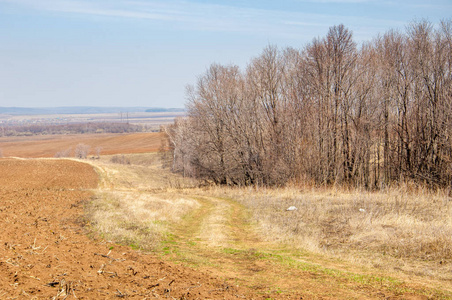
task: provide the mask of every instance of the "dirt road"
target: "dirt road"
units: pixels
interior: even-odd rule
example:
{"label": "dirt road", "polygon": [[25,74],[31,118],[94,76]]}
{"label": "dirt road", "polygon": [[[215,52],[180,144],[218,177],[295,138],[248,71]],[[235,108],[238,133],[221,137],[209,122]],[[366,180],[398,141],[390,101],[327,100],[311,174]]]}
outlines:
{"label": "dirt road", "polygon": [[[198,203],[198,207],[187,211],[183,218],[171,223],[168,228],[169,233],[156,251],[163,260],[182,264],[221,279],[229,285],[246,287],[264,298],[275,299],[434,299],[442,298],[447,299],[452,295],[447,292],[434,290],[418,284],[391,277],[376,270],[370,270],[345,262],[306,252],[294,250],[290,245],[279,245],[262,240],[258,227],[250,222],[251,218],[247,209],[235,201],[226,197],[215,197],[201,189],[175,189],[168,186],[163,180],[156,185],[155,172],[164,178],[166,173],[162,169],[142,168],[138,166],[125,166],[92,162],[99,167],[104,189],[115,190],[130,194],[127,198],[131,199],[148,196],[154,200],[159,198],[166,199],[171,192],[178,197],[189,198]],[[129,202],[122,202],[117,206],[127,206]],[[126,208],[124,214],[131,213]]]}
{"label": "dirt road", "polygon": [[247,212],[241,205],[232,200],[219,198],[197,196],[196,199],[202,204],[200,208],[184,218],[184,221],[174,227],[173,234],[164,244],[162,249],[164,259],[180,262],[216,276],[223,278],[230,284],[235,283],[250,288],[259,293],[275,299],[287,297],[293,299],[430,299],[425,295],[421,295],[422,291],[413,286],[390,277],[386,277],[347,263],[331,260],[294,250],[289,246],[271,244],[261,240],[256,232],[256,228],[248,222]]}

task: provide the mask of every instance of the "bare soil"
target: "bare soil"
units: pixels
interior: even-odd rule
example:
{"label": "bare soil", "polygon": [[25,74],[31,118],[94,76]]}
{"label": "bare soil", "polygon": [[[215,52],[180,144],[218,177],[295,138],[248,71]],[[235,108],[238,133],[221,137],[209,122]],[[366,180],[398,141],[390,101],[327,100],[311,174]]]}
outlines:
{"label": "bare soil", "polygon": [[170,299],[257,299],[265,296],[255,294],[250,290],[226,283],[222,280],[192,269],[168,262],[164,262],[152,255],[143,253],[100,239],[94,239],[87,236],[89,224],[85,224],[83,217],[83,205],[92,198],[92,189],[97,188],[98,176],[90,165],[73,161],[48,159],[40,160],[0,159],[0,225],[2,229],[0,237],[0,299],[76,299],[99,299],[122,298],[154,299],[164,297]]}
{"label": "bare soil", "polygon": [[54,157],[57,152],[64,151],[72,148],[72,153],[76,146],[81,143],[88,145],[91,149],[91,155],[95,154],[96,148],[101,147],[101,155],[121,154],[154,152],[159,150],[163,136],[163,133],[135,133],[131,134],[92,134],[52,135],[48,135],[24,137],[0,137],[0,150],[2,150],[4,157],[38,158],[49,157]]}

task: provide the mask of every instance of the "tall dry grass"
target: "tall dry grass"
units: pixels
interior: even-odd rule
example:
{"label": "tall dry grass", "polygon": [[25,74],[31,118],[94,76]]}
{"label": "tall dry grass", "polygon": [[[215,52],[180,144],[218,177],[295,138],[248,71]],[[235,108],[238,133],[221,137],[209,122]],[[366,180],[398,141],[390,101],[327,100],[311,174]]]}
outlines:
{"label": "tall dry grass", "polygon": [[98,193],[96,198],[86,207],[87,215],[92,227],[96,232],[100,233],[103,238],[140,249],[149,250],[155,249],[168,232],[170,224],[178,222],[180,218],[193,209],[199,208],[199,204],[196,200],[177,196],[173,194],[161,193],[157,194],[141,193],[126,191],[103,191]]}
{"label": "tall dry grass", "polygon": [[178,222],[181,217],[200,206],[199,202],[194,199],[180,195],[177,188],[181,187],[192,186],[193,180],[176,177],[162,167],[157,153],[149,153],[147,154],[129,154],[121,157],[127,164],[120,163],[111,156],[103,156],[98,160],[89,162],[97,168],[101,181],[99,189],[94,192],[96,196],[86,207],[86,215],[94,231],[100,234],[103,238],[144,250],[152,250],[159,246],[160,241],[169,233],[169,226]]}
{"label": "tall dry grass", "polygon": [[[452,279],[452,200],[445,191],[433,192],[421,189],[411,192],[407,186],[380,192],[350,191],[340,191],[333,189],[298,189],[294,188],[276,189],[258,189],[250,188],[240,189],[214,188],[207,192],[217,196],[235,199],[252,211],[253,220],[258,226],[260,234],[266,240],[290,245],[295,248],[304,249],[317,253],[325,254],[374,267],[448,280]],[[298,209],[294,211],[285,210],[292,205]]]}

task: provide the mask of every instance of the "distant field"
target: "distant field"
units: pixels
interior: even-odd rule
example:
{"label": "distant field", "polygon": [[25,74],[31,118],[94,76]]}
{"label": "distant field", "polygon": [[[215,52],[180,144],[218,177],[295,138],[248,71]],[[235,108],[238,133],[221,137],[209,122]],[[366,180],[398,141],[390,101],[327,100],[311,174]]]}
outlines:
{"label": "distant field", "polygon": [[158,130],[160,125],[169,124],[173,122],[175,118],[184,116],[186,112],[136,112],[106,113],[84,114],[59,114],[37,115],[14,115],[0,114],[0,125],[4,126],[25,125],[43,125],[50,124],[54,125],[63,124],[95,123],[99,122],[122,123],[126,123],[145,126]]}
{"label": "distant field", "polygon": [[163,136],[163,133],[136,133],[132,134],[96,134],[33,136],[29,137],[0,137],[0,149],[4,157],[21,157],[25,158],[42,157],[54,157],[57,152],[64,151],[71,149],[72,154],[77,145],[81,143],[90,146],[91,151],[90,153],[94,155],[96,148],[101,147],[100,155],[154,152],[159,150]]}

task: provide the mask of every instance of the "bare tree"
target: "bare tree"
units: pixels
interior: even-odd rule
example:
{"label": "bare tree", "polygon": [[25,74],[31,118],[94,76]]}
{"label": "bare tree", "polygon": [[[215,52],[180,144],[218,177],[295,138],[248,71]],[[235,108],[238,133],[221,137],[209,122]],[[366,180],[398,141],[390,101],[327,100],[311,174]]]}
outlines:
{"label": "bare tree", "polygon": [[301,51],[291,48],[280,50],[275,46],[267,46],[260,55],[251,60],[245,72],[241,72],[237,66],[211,65],[194,86],[187,88],[188,116],[165,128],[173,153],[173,170],[208,179],[221,184],[284,184],[291,180],[311,180],[318,184],[344,184],[369,188],[380,188],[401,180],[412,180],[438,186],[449,185],[452,178],[452,143],[450,133],[452,129],[452,37],[452,21],[443,21],[436,30],[426,21],[411,23],[406,33],[390,31],[358,49],[351,32],[344,25],[332,26],[325,37],[315,39]]}
{"label": "bare tree", "polygon": [[99,146],[95,148],[95,152],[97,160],[98,159],[100,159],[100,155],[102,150],[102,147]]}
{"label": "bare tree", "polygon": [[57,152],[54,156],[54,157],[59,158],[66,157],[70,157],[71,155],[72,149],[70,148],[67,149],[62,151]]}
{"label": "bare tree", "polygon": [[75,157],[81,159],[86,159],[89,153],[90,147],[89,145],[86,145],[82,143],[81,143],[77,145],[75,149]]}
{"label": "bare tree", "polygon": [[162,129],[166,134],[168,141],[167,140],[169,150],[172,154],[172,164],[171,169],[175,172],[181,172],[185,178],[185,176],[195,176],[195,174],[192,165],[193,158],[192,157],[194,154],[193,144],[195,137],[192,133],[189,121],[191,120],[183,118],[176,118],[174,124],[162,127]]}

